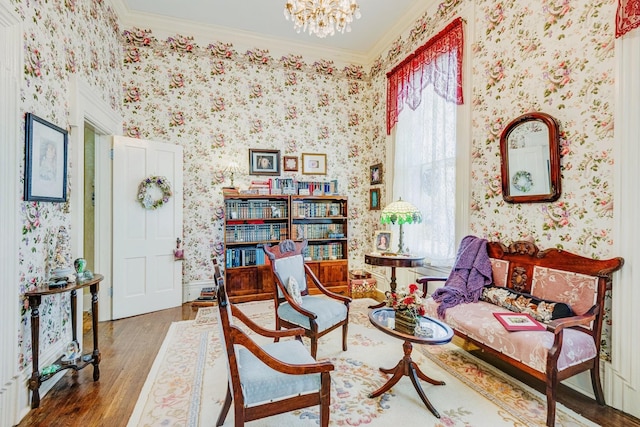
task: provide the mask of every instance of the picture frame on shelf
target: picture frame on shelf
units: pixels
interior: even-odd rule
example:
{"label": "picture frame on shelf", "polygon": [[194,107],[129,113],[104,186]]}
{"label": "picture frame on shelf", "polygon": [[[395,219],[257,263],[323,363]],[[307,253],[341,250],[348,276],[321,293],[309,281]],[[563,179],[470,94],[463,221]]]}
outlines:
{"label": "picture frame on shelf", "polygon": [[249,149],[249,164],[250,166],[249,175],[280,175],[280,150],[271,150]]}
{"label": "picture frame on shelf", "polygon": [[283,170],[289,172],[297,172],[299,168],[298,163],[298,157],[296,156],[284,156],[283,159]]}
{"label": "picture frame on shelf", "polygon": [[372,166],[370,166],[370,185],[382,184],[383,180],[383,163],[379,163]]}
{"label": "picture frame on shelf", "polygon": [[302,174],[309,175],[326,175],[327,169],[326,154],[319,154],[303,153],[301,161],[302,161]]}
{"label": "picture frame on shelf", "polygon": [[67,202],[67,171],[68,149],[68,131],[61,128],[31,113],[27,113],[25,117],[25,166],[24,189],[24,199],[28,201]]}
{"label": "picture frame on shelf", "polygon": [[370,189],[370,204],[369,209],[372,210],[380,210],[380,189],[378,188],[372,188],[374,189]]}
{"label": "picture frame on shelf", "polygon": [[373,243],[373,253],[382,253],[389,252],[390,250],[392,238],[392,232],[387,230],[377,231],[374,238]]}

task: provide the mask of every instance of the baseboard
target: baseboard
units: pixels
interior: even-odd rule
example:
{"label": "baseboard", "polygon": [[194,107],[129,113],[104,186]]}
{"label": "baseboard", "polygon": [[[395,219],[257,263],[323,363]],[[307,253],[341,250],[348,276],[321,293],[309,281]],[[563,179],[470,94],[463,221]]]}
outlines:
{"label": "baseboard", "polygon": [[202,289],[206,287],[213,287],[216,283],[212,280],[203,280],[199,281],[194,281],[187,284],[183,288],[183,303],[193,301],[199,297]]}

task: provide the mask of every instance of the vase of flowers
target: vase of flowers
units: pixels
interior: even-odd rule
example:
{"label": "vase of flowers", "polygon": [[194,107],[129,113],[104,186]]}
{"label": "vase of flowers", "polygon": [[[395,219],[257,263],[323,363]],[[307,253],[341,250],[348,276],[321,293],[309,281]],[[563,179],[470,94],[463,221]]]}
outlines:
{"label": "vase of flowers", "polygon": [[395,311],[395,329],[412,334],[417,324],[418,317],[426,314],[426,312],[421,294],[416,284],[410,284],[406,290],[400,290],[395,292],[387,291],[385,294],[386,298],[385,303],[387,307],[392,307]]}

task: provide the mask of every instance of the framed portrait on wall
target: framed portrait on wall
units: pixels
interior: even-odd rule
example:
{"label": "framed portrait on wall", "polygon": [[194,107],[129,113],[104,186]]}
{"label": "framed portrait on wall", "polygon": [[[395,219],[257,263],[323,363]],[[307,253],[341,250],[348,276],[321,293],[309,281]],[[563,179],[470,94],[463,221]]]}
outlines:
{"label": "framed portrait on wall", "polygon": [[383,166],[382,162],[377,164],[370,167],[370,185],[374,185],[383,183],[382,177],[383,171]]}
{"label": "framed portrait on wall", "polygon": [[24,199],[30,201],[66,202],[67,198],[67,168],[68,146],[68,132],[61,128],[38,117],[31,113],[27,113],[25,120],[25,158]]}
{"label": "framed portrait on wall", "polygon": [[280,175],[280,150],[267,150],[249,149],[249,164],[250,166],[249,175]]}

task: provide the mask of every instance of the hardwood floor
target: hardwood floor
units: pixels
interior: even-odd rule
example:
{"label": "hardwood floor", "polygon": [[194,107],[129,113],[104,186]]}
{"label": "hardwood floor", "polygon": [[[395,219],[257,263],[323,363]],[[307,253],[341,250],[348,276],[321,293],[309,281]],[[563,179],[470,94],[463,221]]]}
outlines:
{"label": "hardwood floor", "polygon": [[[31,411],[18,426],[75,427],[115,427],[126,426],[144,382],[171,322],[192,319],[196,315],[187,304],[181,307],[110,322],[101,322],[99,326],[99,346],[102,356],[100,367],[101,375],[99,382],[92,381],[92,368],[88,367],[79,372],[70,371],[42,398],[40,407]],[[559,402],[601,426],[621,426],[640,427],[640,420],[609,407],[601,407],[592,400],[564,386],[559,391]],[[535,379],[527,378],[506,366],[501,368],[543,393],[543,384]],[[85,349],[93,348],[91,333],[85,333],[84,342]],[[484,358],[480,353],[475,355]]]}

